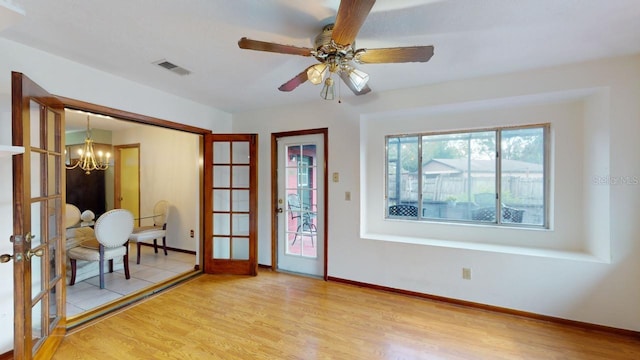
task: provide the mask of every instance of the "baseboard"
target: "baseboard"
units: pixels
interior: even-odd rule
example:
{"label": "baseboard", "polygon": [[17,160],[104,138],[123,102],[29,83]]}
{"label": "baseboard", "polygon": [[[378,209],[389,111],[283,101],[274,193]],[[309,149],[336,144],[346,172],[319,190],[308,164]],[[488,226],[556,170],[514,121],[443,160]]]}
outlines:
{"label": "baseboard", "polygon": [[555,317],[490,305],[451,298],[410,291],[372,284],[334,277],[329,276],[327,280],[351,285],[383,291],[422,298],[451,304],[489,311],[554,323],[576,327],[591,331],[597,331],[624,336],[636,338],[640,338],[640,331],[636,331],[583,322]]}
{"label": "baseboard", "polygon": [[[167,246],[167,250],[173,251],[176,252],[185,253],[193,255],[197,255],[195,251],[180,249]],[[148,243],[140,242],[140,245],[145,246],[153,247],[154,245],[150,243]],[[163,247],[159,244],[158,243],[158,248],[162,248]]]}
{"label": "baseboard", "polygon": [[5,353],[1,354],[0,355],[0,360],[12,360],[13,358],[13,350],[11,350]]}

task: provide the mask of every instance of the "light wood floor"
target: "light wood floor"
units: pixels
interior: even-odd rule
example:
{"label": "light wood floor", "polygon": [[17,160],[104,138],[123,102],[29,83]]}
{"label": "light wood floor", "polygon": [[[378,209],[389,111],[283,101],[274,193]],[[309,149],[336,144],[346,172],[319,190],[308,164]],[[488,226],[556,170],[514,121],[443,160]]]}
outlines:
{"label": "light wood floor", "polygon": [[54,359],[282,359],[555,359],[640,359],[640,339],[579,329],[567,326],[394,294],[265,270],[256,277],[220,276],[204,275],[92,325],[69,334],[63,341]]}

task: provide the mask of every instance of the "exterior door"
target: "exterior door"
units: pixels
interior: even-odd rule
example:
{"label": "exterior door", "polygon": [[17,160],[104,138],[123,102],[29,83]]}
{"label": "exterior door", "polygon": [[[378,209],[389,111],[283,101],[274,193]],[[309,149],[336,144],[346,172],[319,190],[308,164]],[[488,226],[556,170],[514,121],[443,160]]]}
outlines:
{"label": "exterior door", "polygon": [[115,196],[114,207],[119,208],[127,209],[133,214],[135,219],[140,219],[139,209],[140,197],[140,181],[139,183],[140,173],[139,159],[140,147],[138,143],[131,145],[120,145],[114,147],[115,156],[114,185],[114,192]]}
{"label": "exterior door", "polygon": [[205,217],[211,217],[209,221],[205,220],[204,255],[204,272],[209,273],[220,273],[250,275],[257,275],[257,134],[232,134],[228,135],[210,134],[205,137],[205,199],[213,199],[204,203]]}
{"label": "exterior door", "polygon": [[14,248],[13,260],[14,270],[14,359],[50,358],[65,334],[66,316],[64,312],[65,295],[63,212],[65,200],[64,192],[64,132],[64,113],[63,104],[21,73],[12,72],[12,145],[24,147],[24,153],[13,156],[13,212],[14,220],[12,241]]}
{"label": "exterior door", "polygon": [[325,257],[324,226],[323,220],[324,208],[324,181],[325,177],[324,142],[324,134],[280,137],[277,141],[278,205],[277,269],[317,276],[324,276],[325,270],[324,261]]}

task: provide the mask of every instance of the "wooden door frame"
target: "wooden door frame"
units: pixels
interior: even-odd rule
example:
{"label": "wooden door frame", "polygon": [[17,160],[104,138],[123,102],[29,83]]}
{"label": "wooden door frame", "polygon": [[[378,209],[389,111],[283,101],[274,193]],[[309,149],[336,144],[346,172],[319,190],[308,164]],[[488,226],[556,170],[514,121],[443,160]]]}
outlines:
{"label": "wooden door frame", "polygon": [[[106,115],[122,120],[128,121],[139,124],[151,125],[168,129],[181,131],[197,135],[199,136],[199,147],[200,151],[199,156],[202,160],[206,155],[204,138],[206,134],[211,134],[212,130],[192,126],[153,117],[116,109],[79,100],[56,95],[55,97],[62,101],[65,108]],[[200,217],[202,220],[200,224],[200,234],[204,234],[205,224],[209,220],[204,217],[204,206],[205,202],[209,201],[205,196],[204,189],[204,174],[203,165],[200,168],[200,197],[201,201],[200,208]],[[204,259],[203,248],[203,237],[201,236],[199,240],[199,262],[200,266],[196,265],[194,270],[201,273]],[[67,323],[67,326],[74,325]]]}
{"label": "wooden door frame", "polygon": [[324,244],[323,275],[324,281],[328,280],[328,183],[328,128],[313,129],[271,133],[271,232],[272,248],[271,261],[271,269],[277,272],[278,220],[278,210],[279,206],[278,201],[278,151],[277,140],[284,137],[308,135],[322,135],[324,144],[324,163],[318,166],[323,166],[324,177],[321,181],[324,188],[324,195],[321,200],[324,202],[323,213],[317,216],[322,216],[323,224],[323,239],[318,239],[318,241],[322,240]]}

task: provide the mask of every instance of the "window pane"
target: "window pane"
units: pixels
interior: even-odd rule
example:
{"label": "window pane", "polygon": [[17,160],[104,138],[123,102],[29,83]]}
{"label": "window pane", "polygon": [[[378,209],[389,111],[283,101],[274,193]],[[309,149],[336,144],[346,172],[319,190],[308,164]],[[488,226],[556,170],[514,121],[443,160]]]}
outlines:
{"label": "window pane", "polygon": [[418,199],[418,136],[412,137],[389,137],[387,143],[387,189],[388,205],[408,204],[417,205]]}
{"label": "window pane", "polygon": [[525,129],[503,130],[501,136],[501,183],[502,223],[522,223],[534,225],[544,225],[544,198],[544,128],[523,128]]}
{"label": "window pane", "polygon": [[422,136],[422,201],[422,216],[426,218],[437,219],[495,222],[496,198],[496,192],[495,188],[496,180],[495,173],[496,169],[495,146],[496,138],[495,131],[489,131]]}

